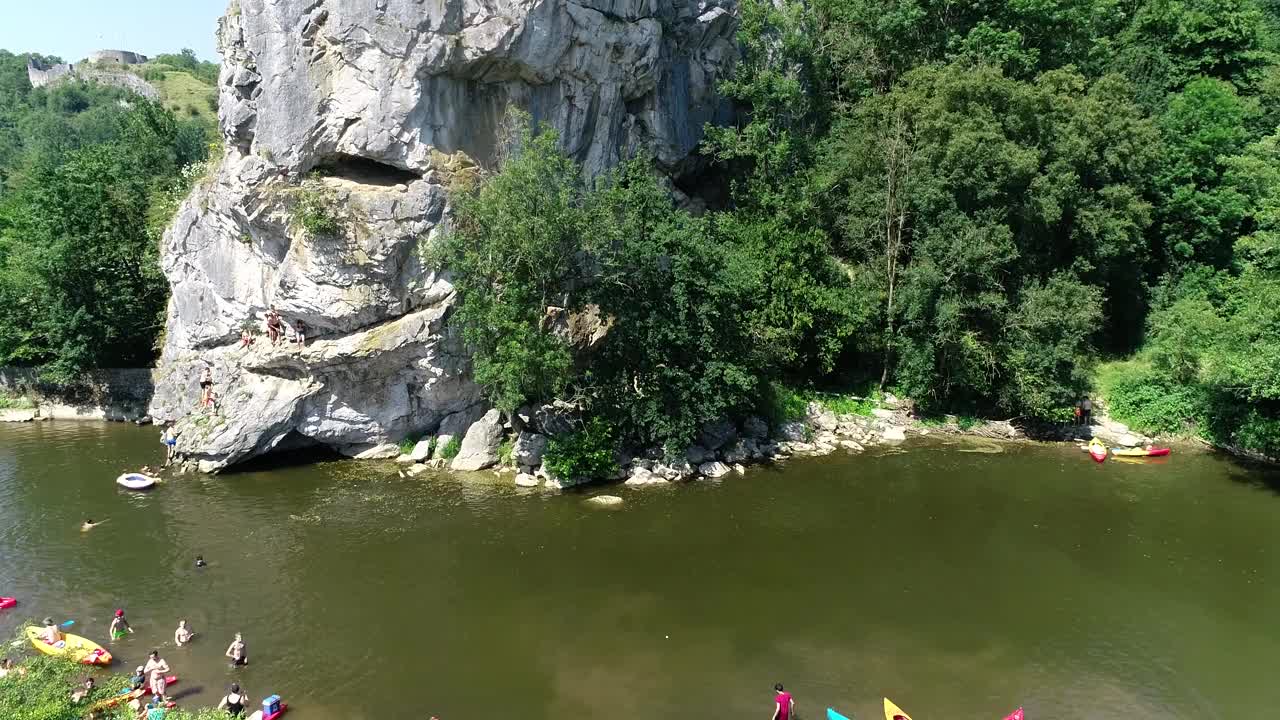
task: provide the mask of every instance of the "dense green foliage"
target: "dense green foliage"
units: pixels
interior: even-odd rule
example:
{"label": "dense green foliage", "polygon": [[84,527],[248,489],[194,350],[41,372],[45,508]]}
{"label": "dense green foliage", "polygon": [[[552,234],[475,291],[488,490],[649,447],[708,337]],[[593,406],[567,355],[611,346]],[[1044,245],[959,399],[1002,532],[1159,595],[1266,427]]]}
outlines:
{"label": "dense green foliage", "polygon": [[[108,676],[88,672],[86,667],[65,659],[42,655],[36,655],[20,660],[19,670],[0,680],[0,716],[9,720],[77,720],[84,716],[86,704],[112,696],[127,686],[127,679],[124,675]],[[97,686],[88,699],[79,703],[72,703],[71,694],[91,674]]]}
{"label": "dense green foliage", "polygon": [[[741,63],[719,89],[743,110],[735,125],[708,129],[704,148],[729,200],[697,218],[675,209],[639,159],[590,186],[545,134],[521,141],[500,173],[466,192],[458,229],[439,257],[458,272],[463,333],[477,353],[479,377],[501,407],[568,396],[613,422],[626,442],[685,443],[709,419],[753,410],[791,416],[812,393],[781,390],[779,382],[817,387],[871,382],[909,396],[925,412],[1063,419],[1079,396],[1100,388],[1117,414],[1152,430],[1193,430],[1222,443],[1280,453],[1280,282],[1276,227],[1280,219],[1280,75],[1274,6],[1255,0],[1058,0],[1034,3],[747,0],[741,6]],[[548,305],[577,312],[594,305],[613,324],[601,346],[585,354],[547,318]],[[1094,388],[1097,362],[1136,353],[1132,366],[1109,364]]]}
{"label": "dense green foliage", "polygon": [[26,57],[0,51],[0,363],[40,366],[47,381],[69,382],[86,368],[145,365],[153,358],[167,291],[158,263],[159,235],[180,198],[200,174],[198,165],[208,154],[208,129],[202,121],[177,119],[165,109],[118,89],[75,81],[33,90],[26,79]]}
{"label": "dense green foliage", "polygon": [[616,471],[618,466],[616,455],[618,443],[614,429],[603,419],[596,417],[587,421],[583,427],[575,431],[554,437],[548,444],[544,458],[545,466],[553,477],[565,480],[606,477]]}

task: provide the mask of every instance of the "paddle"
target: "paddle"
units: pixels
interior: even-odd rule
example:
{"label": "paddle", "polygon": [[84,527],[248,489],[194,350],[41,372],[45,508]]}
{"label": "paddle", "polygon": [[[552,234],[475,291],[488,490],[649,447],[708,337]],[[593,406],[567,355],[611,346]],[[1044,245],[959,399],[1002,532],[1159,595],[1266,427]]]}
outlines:
{"label": "paddle", "polygon": [[69,627],[75,624],[76,620],[67,620],[60,625],[60,627],[65,628]]}

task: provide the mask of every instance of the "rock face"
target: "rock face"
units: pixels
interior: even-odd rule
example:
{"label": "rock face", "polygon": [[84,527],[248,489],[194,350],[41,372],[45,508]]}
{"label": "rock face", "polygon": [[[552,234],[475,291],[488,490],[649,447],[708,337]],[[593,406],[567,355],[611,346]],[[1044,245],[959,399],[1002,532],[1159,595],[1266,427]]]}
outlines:
{"label": "rock face", "polygon": [[[219,86],[224,155],[184,202],[162,242],[162,268],[172,288],[163,350],[150,413],[157,421],[180,420],[179,450],[202,471],[213,471],[274,450],[324,445],[354,456],[414,434],[446,434],[441,426],[452,414],[476,412],[481,399],[459,344],[445,326],[454,295],[448,278],[425,269],[417,251],[422,240],[438,237],[449,216],[447,188],[455,177],[493,167],[512,109],[523,109],[539,126],[557,129],[564,147],[592,176],[639,151],[648,151],[661,169],[674,175],[692,169],[703,124],[728,119],[728,106],[711,92],[736,57],[734,0],[524,0],[419,2],[372,0],[233,0],[217,34],[224,61]],[[274,305],[288,323],[305,322],[308,346],[270,346],[263,335],[247,350],[236,343],[245,326],[261,331],[266,311]],[[198,377],[211,368],[218,402],[197,412]],[[316,206],[323,208],[324,231],[307,231]]]}

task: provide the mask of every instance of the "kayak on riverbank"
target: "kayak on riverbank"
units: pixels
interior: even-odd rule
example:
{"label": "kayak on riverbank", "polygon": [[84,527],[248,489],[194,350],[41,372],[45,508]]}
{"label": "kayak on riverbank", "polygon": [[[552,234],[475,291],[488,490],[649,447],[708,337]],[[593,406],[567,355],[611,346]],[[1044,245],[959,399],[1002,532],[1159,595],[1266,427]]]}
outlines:
{"label": "kayak on riverbank", "polygon": [[[134,690],[126,690],[113,697],[102,700],[90,706],[89,711],[93,712],[114,707],[122,703],[126,703],[135,699],[139,699],[150,693],[149,687],[145,687]],[[166,686],[172,685],[178,682],[179,678],[175,675],[171,675],[165,677]]]}
{"label": "kayak on riverbank", "polygon": [[1170,454],[1171,450],[1169,447],[1153,448],[1112,448],[1112,455],[1119,457],[1163,457]]}
{"label": "kayak on riverbank", "polygon": [[1089,444],[1087,450],[1095,462],[1102,463],[1108,458],[1108,449],[1098,439],[1094,438]]}
{"label": "kayak on riverbank", "polygon": [[111,653],[99,645],[85,638],[69,633],[62,633],[64,639],[56,645],[50,645],[40,638],[40,628],[30,626],[25,629],[26,637],[38,651],[51,656],[64,656],[69,657],[79,663],[91,665],[110,665],[113,659]]}
{"label": "kayak on riverbank", "polygon": [[16,606],[17,602],[16,598],[10,597],[0,597],[0,609],[7,609]]}

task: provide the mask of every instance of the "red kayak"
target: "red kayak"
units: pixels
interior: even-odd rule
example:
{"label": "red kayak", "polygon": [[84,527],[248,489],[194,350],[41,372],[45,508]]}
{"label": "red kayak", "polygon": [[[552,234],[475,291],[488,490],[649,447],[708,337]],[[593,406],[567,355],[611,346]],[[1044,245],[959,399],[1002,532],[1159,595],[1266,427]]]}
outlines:
{"label": "red kayak", "polygon": [[1019,707],[1017,710],[1007,716],[1004,720],[1024,720],[1024,715],[1023,708]]}
{"label": "red kayak", "polygon": [[1090,455],[1096,462],[1101,463],[1107,459],[1108,455],[1107,447],[1094,438],[1087,448]]}
{"label": "red kayak", "polygon": [[0,609],[4,609],[11,608],[16,606],[17,602],[16,598],[8,597],[0,597]]}

